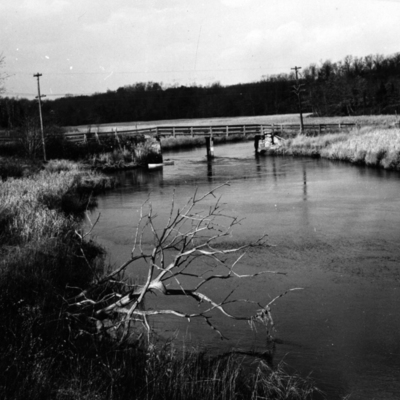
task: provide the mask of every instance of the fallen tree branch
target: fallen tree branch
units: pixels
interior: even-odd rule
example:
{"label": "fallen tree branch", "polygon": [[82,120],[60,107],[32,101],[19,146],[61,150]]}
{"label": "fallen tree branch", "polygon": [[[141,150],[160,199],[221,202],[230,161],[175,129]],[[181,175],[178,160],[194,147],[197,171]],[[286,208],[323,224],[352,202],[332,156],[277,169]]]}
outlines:
{"label": "fallen tree branch", "polygon": [[[126,338],[132,331],[131,323],[140,320],[148,333],[152,331],[148,318],[160,315],[169,315],[187,319],[200,318],[224,339],[223,334],[211,320],[213,312],[218,312],[226,318],[248,322],[253,329],[258,324],[264,325],[268,336],[274,326],[270,308],[273,303],[288,292],[299,289],[291,289],[274,298],[264,306],[258,304],[258,309],[249,315],[236,315],[225,308],[235,303],[256,303],[250,299],[231,299],[235,290],[231,290],[222,300],[215,300],[204,292],[210,282],[229,280],[251,279],[266,274],[286,274],[278,271],[268,270],[259,271],[252,274],[242,274],[236,271],[246,254],[246,250],[256,247],[269,247],[265,235],[252,243],[229,248],[226,242],[221,243],[224,238],[230,237],[235,226],[242,222],[237,218],[224,213],[220,199],[216,195],[216,191],[229,184],[223,184],[202,195],[198,194],[197,190],[183,207],[177,209],[174,194],[167,220],[163,228],[158,228],[156,217],[150,202],[146,201],[140,210],[139,219],[135,232],[129,259],[113,270],[96,279],[89,287],[83,289],[68,301],[72,315],[87,316],[88,320],[95,321],[100,332],[122,330],[121,339]],[[207,305],[205,309],[190,313],[171,308],[150,310],[145,308],[145,297],[153,292],[163,296],[181,296],[192,299],[198,304]],[[144,284],[131,284],[127,276],[127,268],[138,261],[147,263],[147,274]],[[211,197],[217,200],[203,212],[197,210],[200,203]],[[189,278],[195,281],[191,288],[184,284],[182,278]],[[205,272],[198,271],[198,266],[208,265],[211,267]],[[79,234],[82,239],[87,235]],[[226,271],[221,273],[220,268]]]}

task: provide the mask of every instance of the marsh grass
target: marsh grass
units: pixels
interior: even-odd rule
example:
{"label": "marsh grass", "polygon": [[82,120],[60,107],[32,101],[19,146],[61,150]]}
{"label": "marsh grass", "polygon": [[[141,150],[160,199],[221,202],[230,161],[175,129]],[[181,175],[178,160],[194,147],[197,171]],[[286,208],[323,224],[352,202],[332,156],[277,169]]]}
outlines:
{"label": "marsh grass", "polygon": [[140,165],[146,163],[147,159],[151,153],[152,151],[151,147],[151,143],[147,142],[143,142],[145,143],[140,143],[136,146],[134,150],[134,154],[136,162]]}
{"label": "marsh grass", "polygon": [[[58,232],[58,237],[45,237],[20,246],[9,248],[2,255],[0,266],[0,328],[2,332],[2,340],[0,344],[0,367],[2,371],[0,378],[0,398],[18,399],[27,398],[34,399],[53,398],[51,394],[54,390],[51,386],[60,374],[60,369],[67,361],[76,343],[70,341],[69,335],[72,323],[67,317],[64,300],[70,291],[67,287],[88,284],[92,278],[92,273],[80,253],[80,249],[70,231]],[[84,246],[87,261],[92,262],[99,254],[100,250],[95,244],[88,244]],[[67,228],[70,222],[66,222],[63,228]]]}
{"label": "marsh grass", "polygon": [[115,150],[111,152],[101,153],[99,155],[95,156],[95,162],[105,165],[116,165],[134,162],[135,160],[135,155],[134,153],[130,151],[125,149],[126,150],[119,151]]}
{"label": "marsh grass", "polygon": [[321,151],[321,156],[331,159],[335,159],[349,161],[353,163],[362,164],[396,170],[400,170],[400,129],[367,129],[365,128],[355,132],[344,141],[337,142],[327,147]]}
{"label": "marsh grass", "polygon": [[311,137],[307,136],[299,135],[292,139],[290,139],[286,142],[284,142],[284,152],[294,155],[299,155],[316,156],[320,155],[321,150],[329,146],[334,143],[344,141],[349,135],[345,133],[339,133],[337,134],[329,134],[318,136]]}
{"label": "marsh grass", "polygon": [[23,358],[17,361],[27,368],[20,373],[14,370],[22,384],[14,386],[13,399],[108,399],[155,399],[176,400],[199,399],[215,400],[248,399],[286,399],[290,400],[309,399],[318,392],[310,378],[304,379],[295,374],[287,374],[282,365],[272,368],[261,361],[256,361],[251,370],[244,364],[244,358],[231,356],[223,359],[215,359],[195,350],[176,351],[166,346],[159,348],[143,343],[138,343],[129,348],[116,346],[109,342],[83,340],[72,347],[68,339],[57,346],[61,355],[56,357],[53,350],[48,351],[43,345],[47,338],[35,343],[37,354],[31,362],[18,353]]}
{"label": "marsh grass", "polygon": [[134,168],[146,165],[153,160],[158,160],[162,161],[162,156],[154,150],[153,146],[154,142],[149,140],[149,141],[140,142],[130,149],[121,149],[110,152],[104,152],[94,156],[91,161],[92,166],[104,171],[110,170],[130,168]]}
{"label": "marsh grass", "polygon": [[111,187],[114,183],[111,179],[90,170],[86,169],[75,163],[53,161],[48,164],[45,169],[33,176],[23,179],[10,178],[0,183],[0,240],[13,242],[24,243],[43,237],[55,237],[58,232],[62,232],[67,221],[62,213],[68,214],[81,212],[96,205],[92,194]]}
{"label": "marsh grass", "polygon": [[85,166],[84,165],[70,160],[62,159],[53,159],[48,162],[45,166],[45,170],[51,173],[66,171],[78,171],[85,170]]}
{"label": "marsh grass", "polygon": [[[61,361],[65,359],[64,349],[68,340],[71,324],[65,313],[65,300],[72,287],[83,287],[93,280],[93,271],[101,267],[102,248],[89,241],[80,242],[74,232],[77,227],[78,220],[64,211],[62,201],[65,195],[79,189],[77,177],[85,173],[72,164],[67,167],[59,165],[50,165],[49,169],[61,169],[60,173],[44,170],[29,178],[17,179],[12,178],[0,183],[0,329],[2,333],[2,340],[0,344],[0,366],[2,373],[0,377],[0,398],[51,398],[50,376],[56,373]],[[86,257],[81,257],[83,249]]]}
{"label": "marsh grass", "polygon": [[394,170],[400,170],[400,128],[386,128],[364,127],[359,129],[354,129],[348,133],[328,134],[315,137],[311,137],[299,135],[293,139],[285,141],[281,148],[270,152],[274,154],[321,157],[329,159],[345,161],[357,164],[365,165]]}

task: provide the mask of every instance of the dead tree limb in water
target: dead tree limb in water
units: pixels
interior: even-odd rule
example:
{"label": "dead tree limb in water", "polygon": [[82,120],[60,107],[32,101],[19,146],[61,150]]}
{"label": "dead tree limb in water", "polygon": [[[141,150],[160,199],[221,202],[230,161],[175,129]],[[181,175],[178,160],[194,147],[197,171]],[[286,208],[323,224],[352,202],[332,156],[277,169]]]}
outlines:
{"label": "dead tree limb in water", "polygon": [[[188,319],[200,318],[224,339],[223,334],[211,320],[211,312],[217,311],[227,318],[247,321],[253,328],[255,323],[263,324],[269,335],[274,323],[269,308],[276,299],[264,305],[258,304],[252,315],[240,316],[227,311],[227,305],[240,302],[253,303],[248,299],[231,299],[233,290],[221,300],[216,300],[205,294],[206,287],[212,281],[252,278],[264,274],[280,274],[276,271],[265,271],[244,275],[236,271],[248,248],[267,246],[266,236],[259,238],[256,242],[237,247],[227,248],[227,243],[221,244],[222,240],[230,236],[234,227],[240,223],[240,219],[225,214],[220,200],[215,193],[226,183],[202,195],[195,193],[182,208],[177,208],[173,197],[167,221],[162,228],[158,227],[155,213],[149,200],[141,207],[139,221],[134,235],[130,258],[118,267],[99,278],[69,301],[71,317],[80,320],[84,318],[95,323],[99,332],[119,332],[122,340],[134,331],[131,324],[140,320],[149,335],[152,330],[148,318],[160,315],[171,315]],[[194,312],[186,312],[171,308],[146,309],[144,304],[146,296],[151,293],[157,293],[163,296],[180,296],[203,306],[202,310],[194,308]],[[127,276],[127,269],[136,263],[147,265],[147,275],[144,284],[132,284]],[[205,211],[200,209],[211,197],[213,202]],[[208,271],[202,272],[198,265],[210,267]],[[190,287],[186,280],[193,282]]]}

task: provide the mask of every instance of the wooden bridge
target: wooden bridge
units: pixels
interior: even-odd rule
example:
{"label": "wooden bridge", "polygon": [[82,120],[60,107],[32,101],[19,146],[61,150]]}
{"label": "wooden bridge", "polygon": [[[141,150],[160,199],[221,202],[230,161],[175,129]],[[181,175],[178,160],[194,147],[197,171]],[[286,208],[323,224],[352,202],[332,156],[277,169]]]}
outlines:
{"label": "wooden bridge", "polygon": [[[100,127],[85,129],[80,129],[76,131],[68,131],[64,133],[65,137],[72,141],[80,142],[85,140],[85,136],[94,134],[100,138],[104,136],[119,135],[125,136],[146,135],[164,137],[180,137],[187,136],[191,137],[206,136],[224,136],[228,137],[233,135],[252,136],[264,133],[276,133],[283,137],[294,136],[300,131],[300,124],[244,124],[242,125],[207,125],[185,126],[159,126],[136,129],[122,129],[106,127]],[[340,131],[340,130],[352,128],[357,124],[345,123],[347,124],[314,124],[304,125],[304,133],[308,135],[321,134]]]}
{"label": "wooden bridge", "polygon": [[[75,142],[82,142],[93,136],[100,140],[103,137],[118,136],[140,136],[144,135],[162,137],[160,138],[175,137],[205,137],[209,136],[213,137],[232,136],[237,135],[253,137],[253,136],[265,133],[274,133],[284,137],[292,137],[299,133],[300,129],[300,124],[244,124],[242,125],[207,125],[185,126],[176,125],[174,126],[158,126],[142,128],[122,129],[108,127],[101,127],[81,128],[65,132],[64,135],[68,140]],[[312,124],[304,125],[304,133],[307,135],[316,135],[335,132],[351,128],[356,126],[356,124],[348,123],[342,124]]]}
{"label": "wooden bridge", "polygon": [[[113,137],[117,139],[122,138],[140,136],[149,136],[161,138],[198,137],[206,137],[207,156],[212,149],[214,137],[244,136],[250,139],[258,135],[267,134],[278,135],[283,138],[288,138],[297,135],[300,131],[300,124],[244,124],[242,125],[203,125],[183,126],[179,125],[169,126],[156,126],[137,129],[136,128],[128,129],[118,129],[117,127],[103,126],[83,128],[73,128],[63,133],[64,137],[68,140],[77,143],[82,142],[86,142],[93,139],[101,142],[102,139]],[[317,135],[347,130],[356,126],[356,124],[348,123],[337,124],[308,124],[303,126],[303,133],[307,135]],[[0,145],[16,143],[22,138],[11,131],[0,131]]]}

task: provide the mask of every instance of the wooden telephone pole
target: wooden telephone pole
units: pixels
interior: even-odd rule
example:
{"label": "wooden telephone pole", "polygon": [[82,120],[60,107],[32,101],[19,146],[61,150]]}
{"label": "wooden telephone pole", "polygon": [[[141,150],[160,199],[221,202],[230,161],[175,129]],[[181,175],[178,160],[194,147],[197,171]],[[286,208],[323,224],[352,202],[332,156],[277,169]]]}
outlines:
{"label": "wooden telephone pole", "polygon": [[293,92],[297,95],[298,99],[298,105],[300,117],[300,127],[301,135],[304,131],[302,110],[301,93],[305,90],[301,87],[305,85],[304,84],[300,84],[298,80],[298,70],[302,69],[299,67],[295,66],[294,68],[291,68],[291,70],[295,70],[296,80],[296,84],[293,88]]}
{"label": "wooden telephone pole", "polygon": [[45,163],[46,161],[46,152],[45,145],[44,132],[43,125],[42,110],[41,97],[46,97],[45,95],[41,95],[40,92],[40,83],[39,78],[43,75],[38,73],[34,75],[33,76],[37,78],[38,90],[38,96],[35,97],[38,99],[39,109],[40,122],[41,130],[41,134],[43,153],[43,159]]}

